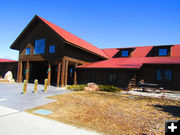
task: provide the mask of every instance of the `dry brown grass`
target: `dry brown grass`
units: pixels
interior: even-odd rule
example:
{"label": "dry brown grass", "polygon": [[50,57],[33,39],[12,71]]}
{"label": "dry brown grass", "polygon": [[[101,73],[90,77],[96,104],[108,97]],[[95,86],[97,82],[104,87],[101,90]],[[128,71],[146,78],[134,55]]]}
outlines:
{"label": "dry brown grass", "polygon": [[50,103],[46,105],[40,106],[27,111],[31,112],[37,109],[45,109],[53,111],[54,113],[44,117],[47,117],[62,122],[76,126],[94,130],[104,133],[108,135],[117,135],[121,134],[124,135],[144,134],[152,135],[159,134],[157,135],[164,134],[164,130],[165,120],[175,120],[180,119],[180,101],[178,101],[163,99],[145,97],[128,95],[115,93],[101,92],[85,92],[81,91],[52,97],[50,98],[57,99],[57,102]]}

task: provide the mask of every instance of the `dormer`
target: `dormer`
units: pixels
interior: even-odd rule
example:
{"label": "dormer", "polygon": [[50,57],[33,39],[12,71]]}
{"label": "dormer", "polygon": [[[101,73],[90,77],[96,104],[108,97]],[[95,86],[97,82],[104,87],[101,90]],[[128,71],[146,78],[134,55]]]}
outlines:
{"label": "dormer", "polygon": [[164,46],[154,46],[151,50],[147,55],[147,57],[159,57],[157,56],[162,57],[166,57],[164,56],[168,57],[166,56],[171,56],[171,47],[174,45],[166,45]]}
{"label": "dormer", "polygon": [[134,48],[120,48],[116,50],[120,50],[116,53],[117,54],[112,57],[114,58],[118,58],[123,57],[121,58],[131,57],[132,52],[136,49]]}

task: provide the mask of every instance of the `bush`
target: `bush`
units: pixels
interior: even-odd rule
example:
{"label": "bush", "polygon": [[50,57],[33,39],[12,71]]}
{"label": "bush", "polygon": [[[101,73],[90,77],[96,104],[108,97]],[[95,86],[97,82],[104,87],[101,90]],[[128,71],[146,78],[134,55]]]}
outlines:
{"label": "bush", "polygon": [[85,88],[84,87],[88,86],[84,84],[79,84],[77,85],[72,85],[67,87],[67,89],[73,90],[76,91],[81,91]]}
{"label": "bush", "polygon": [[[114,92],[119,92],[122,90],[118,88],[113,86],[105,85],[98,85],[100,89],[100,91]],[[72,85],[67,87],[67,89],[73,90],[76,91],[81,91],[85,88],[84,87],[88,86],[84,84],[79,84],[77,85]]]}
{"label": "bush", "polygon": [[98,85],[100,89],[100,91],[114,92],[120,92],[122,90],[117,87],[106,85]]}

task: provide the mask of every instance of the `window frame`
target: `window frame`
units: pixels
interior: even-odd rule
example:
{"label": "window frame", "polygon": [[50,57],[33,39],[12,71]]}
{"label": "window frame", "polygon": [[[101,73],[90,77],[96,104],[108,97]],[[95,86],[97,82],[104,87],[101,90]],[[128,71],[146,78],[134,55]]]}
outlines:
{"label": "window frame", "polygon": [[[163,74],[162,70],[158,69],[156,71],[156,80],[158,81],[162,81],[163,79]],[[158,71],[159,71],[159,72],[158,73]],[[161,74],[158,74],[159,73]]]}
{"label": "window frame", "polygon": [[[165,71],[164,69],[164,80],[167,81],[172,81],[172,70],[170,70],[166,69]],[[166,73],[168,71],[171,71],[169,72],[170,74],[170,76],[169,76],[169,73],[167,76]],[[166,79],[166,78],[168,75],[168,79]],[[169,77],[171,78],[169,80]]]}
{"label": "window frame", "polygon": [[[49,45],[49,53],[51,54],[55,53],[55,50],[56,46],[54,45]],[[52,48],[53,46],[53,52],[52,50],[51,46]],[[51,48],[51,49],[50,50],[50,48]]]}
{"label": "window frame", "polygon": [[[159,48],[158,51],[158,56],[164,56],[168,56],[168,48]],[[161,55],[163,54],[160,55],[160,50],[166,50],[166,55]]]}
{"label": "window frame", "polygon": [[[31,53],[31,48],[29,47],[28,46],[25,50],[25,55],[30,55]],[[30,51],[27,50],[28,48],[29,50]],[[28,52],[30,53],[27,53]]]}
{"label": "window frame", "polygon": [[[121,57],[129,57],[129,50],[121,50]],[[123,52],[126,52],[127,52],[127,56],[123,56]],[[126,53],[125,53],[125,54],[126,54]]]}
{"label": "window frame", "polygon": [[[45,54],[46,47],[45,38],[40,38],[42,39],[36,39],[34,45],[34,54],[37,55],[41,54]],[[35,46],[39,43],[36,43],[39,41],[43,41],[44,42],[43,51],[44,52],[37,52],[37,49],[36,51],[37,47]]]}
{"label": "window frame", "polygon": [[[156,69],[156,75],[155,73],[156,77],[155,77],[157,82],[172,82],[173,80],[173,70],[170,69]],[[170,78],[172,79],[166,79],[166,74],[165,73],[167,71],[171,71],[169,72],[170,74]],[[161,73],[161,78],[159,81],[158,78],[157,74],[158,76],[157,71],[159,70]],[[169,78],[169,77],[168,76],[168,78]]]}

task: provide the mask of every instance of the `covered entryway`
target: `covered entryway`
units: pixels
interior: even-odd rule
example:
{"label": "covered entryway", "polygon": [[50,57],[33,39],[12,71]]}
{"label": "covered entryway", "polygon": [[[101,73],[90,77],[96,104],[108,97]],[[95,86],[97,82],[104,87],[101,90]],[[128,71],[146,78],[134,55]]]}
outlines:
{"label": "covered entryway", "polygon": [[[20,67],[19,66],[18,71],[21,72],[21,74],[19,73],[18,75],[19,77],[19,82],[22,82],[24,80],[28,80],[28,82],[33,83],[34,83],[34,80],[37,79],[38,79],[38,83],[41,84],[45,83],[44,82],[44,79],[46,79],[48,74],[48,62],[46,61],[25,61],[21,63],[20,66]],[[23,69],[19,69],[20,68],[21,68]],[[22,78],[21,75],[22,73],[22,75]]]}
{"label": "covered entryway", "polygon": [[62,64],[61,75],[61,87],[69,85],[76,84],[77,82],[77,74],[75,68],[75,67],[83,64],[87,62],[76,59],[65,56],[64,56],[62,60]]}
{"label": "covered entryway", "polygon": [[[29,82],[33,83],[35,79],[38,79],[38,83],[43,84],[44,84],[44,80],[47,78],[48,66],[48,62],[46,61],[39,61],[33,62],[35,61],[31,62],[30,61],[29,76]],[[26,73],[28,72],[27,70]]]}
{"label": "covered entryway", "polygon": [[75,67],[87,62],[83,61],[65,56],[61,59],[61,61],[52,60],[48,61],[19,61],[18,63],[18,67],[17,82],[21,82],[26,79],[27,80],[31,83],[34,83],[34,79],[38,79],[39,84],[44,84],[44,81],[47,77],[49,84],[50,85],[57,86],[58,88],[61,84],[61,88],[62,87],[69,85],[76,84],[77,81],[76,78],[77,77]]}

